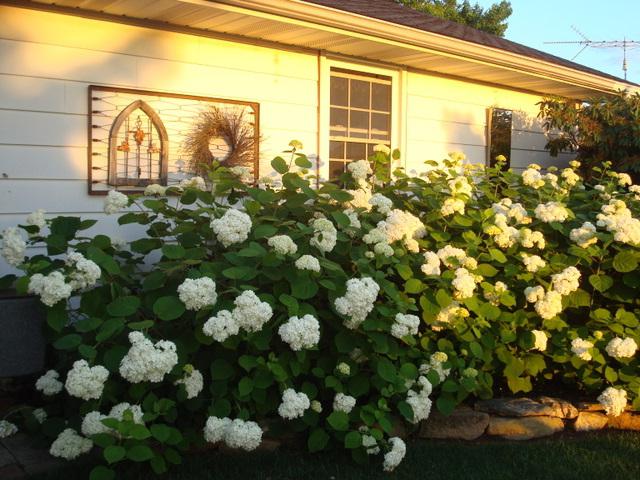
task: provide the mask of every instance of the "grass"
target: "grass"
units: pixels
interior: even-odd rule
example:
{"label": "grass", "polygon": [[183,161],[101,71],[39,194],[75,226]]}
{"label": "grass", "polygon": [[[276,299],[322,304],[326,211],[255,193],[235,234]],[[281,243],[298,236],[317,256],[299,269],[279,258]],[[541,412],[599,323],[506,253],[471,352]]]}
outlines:
{"label": "grass", "polygon": [[[167,480],[301,480],[365,480],[388,479],[471,480],[532,480],[543,479],[582,480],[599,479],[622,480],[640,479],[640,432],[605,431],[591,434],[572,435],[567,433],[547,439],[524,442],[510,442],[492,439],[474,442],[416,440],[408,443],[407,455],[401,465],[390,476],[382,471],[379,458],[370,465],[362,466],[355,464],[345,452],[335,452],[311,455],[299,451],[285,450],[274,453],[262,452],[248,454],[215,452],[186,456],[183,464],[162,477]],[[155,478],[152,474],[141,468],[128,468],[117,474],[118,480],[141,480]],[[78,469],[74,468],[39,476],[38,480],[66,479],[72,477],[80,478]]]}

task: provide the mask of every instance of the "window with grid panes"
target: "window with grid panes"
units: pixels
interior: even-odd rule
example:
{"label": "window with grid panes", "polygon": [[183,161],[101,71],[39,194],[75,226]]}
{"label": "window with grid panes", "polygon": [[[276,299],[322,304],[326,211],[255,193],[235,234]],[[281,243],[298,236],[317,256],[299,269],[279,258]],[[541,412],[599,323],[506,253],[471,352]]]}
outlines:
{"label": "window with grid panes", "polygon": [[391,78],[380,75],[373,75],[333,68],[330,75],[330,144],[329,157],[330,179],[336,179],[345,171],[347,163],[368,158],[373,152],[373,147],[378,144],[390,146],[391,138]]}

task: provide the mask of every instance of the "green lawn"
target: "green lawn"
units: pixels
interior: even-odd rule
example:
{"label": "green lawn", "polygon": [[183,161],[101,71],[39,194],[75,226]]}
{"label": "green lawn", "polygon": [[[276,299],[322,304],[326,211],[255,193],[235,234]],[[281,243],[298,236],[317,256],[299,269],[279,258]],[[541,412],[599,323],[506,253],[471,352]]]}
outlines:
{"label": "green lawn", "polygon": [[[161,478],[169,480],[199,480],[204,479],[237,480],[251,479],[278,480],[315,480],[396,479],[463,480],[525,480],[550,479],[575,480],[604,479],[611,480],[640,479],[640,432],[613,432],[609,431],[595,434],[570,435],[566,434],[547,439],[519,443],[496,440],[486,440],[478,442],[432,441],[420,440],[409,442],[407,455],[403,462],[392,475],[384,474],[378,461],[366,466],[355,465],[343,452],[325,453],[321,455],[310,455],[290,450],[274,453],[232,454],[215,452],[187,457],[184,464]],[[133,467],[117,475],[118,480],[154,478],[149,474]],[[78,478],[79,470],[64,470],[37,479],[67,478],[72,475]]]}

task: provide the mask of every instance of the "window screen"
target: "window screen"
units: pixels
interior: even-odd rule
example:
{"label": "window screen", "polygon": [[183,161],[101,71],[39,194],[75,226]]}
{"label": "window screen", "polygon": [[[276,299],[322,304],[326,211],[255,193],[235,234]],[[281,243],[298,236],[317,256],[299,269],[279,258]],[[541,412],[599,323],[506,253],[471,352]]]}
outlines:
{"label": "window screen", "polygon": [[489,155],[488,162],[490,166],[496,165],[496,157],[502,155],[507,159],[505,169],[510,167],[511,152],[512,111],[504,109],[493,108],[489,110],[488,120],[489,124],[488,133],[489,131],[488,148]]}

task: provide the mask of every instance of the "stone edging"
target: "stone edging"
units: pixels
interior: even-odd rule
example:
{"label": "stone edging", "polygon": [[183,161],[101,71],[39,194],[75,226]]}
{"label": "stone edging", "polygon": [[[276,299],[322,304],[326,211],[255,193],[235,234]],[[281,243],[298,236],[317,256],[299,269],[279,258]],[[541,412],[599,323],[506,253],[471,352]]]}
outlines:
{"label": "stone edging", "polygon": [[547,436],[567,429],[580,432],[599,430],[605,428],[640,431],[640,413],[626,412],[617,417],[606,416],[603,407],[596,403],[579,402],[574,404],[564,400],[550,397],[539,397],[534,400],[530,398],[501,398],[477,401],[473,409],[469,407],[458,407],[451,415],[446,416],[434,410],[428,419],[423,421],[419,432],[421,438],[474,440],[484,435],[493,436],[514,440],[524,440]]}

